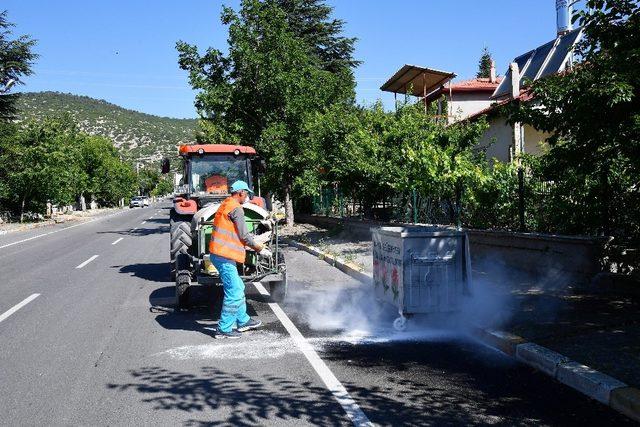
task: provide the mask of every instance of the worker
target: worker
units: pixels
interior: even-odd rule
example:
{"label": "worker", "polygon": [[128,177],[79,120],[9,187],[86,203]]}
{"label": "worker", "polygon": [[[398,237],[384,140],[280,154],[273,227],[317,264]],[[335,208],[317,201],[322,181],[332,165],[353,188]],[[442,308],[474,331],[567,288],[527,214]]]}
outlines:
{"label": "worker", "polygon": [[223,285],[224,295],[221,315],[216,332],[216,338],[240,338],[242,332],[257,328],[263,324],[260,320],[252,319],[247,315],[244,284],[238,273],[236,263],[245,263],[245,246],[252,248],[262,257],[271,258],[271,251],[256,241],[247,229],[242,206],[253,192],[244,181],[238,180],[231,185],[231,196],[225,199],[216,212],[213,223],[213,228],[209,248],[211,261],[218,271]]}

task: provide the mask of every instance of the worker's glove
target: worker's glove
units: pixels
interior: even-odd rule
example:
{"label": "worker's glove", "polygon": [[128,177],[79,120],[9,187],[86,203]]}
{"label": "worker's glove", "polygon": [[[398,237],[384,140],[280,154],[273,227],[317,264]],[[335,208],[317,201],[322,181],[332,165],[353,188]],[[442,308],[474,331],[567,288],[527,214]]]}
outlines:
{"label": "worker's glove", "polygon": [[264,248],[258,253],[261,257],[266,258],[272,258],[272,253],[269,249],[265,248]]}

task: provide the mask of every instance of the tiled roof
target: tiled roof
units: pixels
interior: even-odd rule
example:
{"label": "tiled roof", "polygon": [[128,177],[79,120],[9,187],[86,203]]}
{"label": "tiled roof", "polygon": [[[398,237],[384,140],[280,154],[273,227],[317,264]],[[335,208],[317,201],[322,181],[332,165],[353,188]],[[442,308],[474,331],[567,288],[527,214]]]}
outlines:
{"label": "tiled roof", "polygon": [[491,83],[490,78],[475,78],[451,83],[451,88],[449,88],[449,84],[445,84],[444,86],[428,95],[426,99],[428,103],[443,94],[448,94],[451,89],[451,93],[470,92],[488,92],[493,93],[504,77],[497,77],[495,83]]}
{"label": "tiled roof", "polygon": [[[451,90],[455,92],[456,91],[494,91],[500,83],[504,77],[497,77],[496,82],[492,83],[489,78],[477,78],[456,82],[451,83]],[[446,90],[449,90],[449,85],[445,85]]]}

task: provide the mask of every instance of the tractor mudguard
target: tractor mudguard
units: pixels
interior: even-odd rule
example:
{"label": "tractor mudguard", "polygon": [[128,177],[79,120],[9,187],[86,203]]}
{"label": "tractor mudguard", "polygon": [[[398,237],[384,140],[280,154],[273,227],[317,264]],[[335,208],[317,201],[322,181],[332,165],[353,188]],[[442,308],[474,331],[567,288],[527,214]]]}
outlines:
{"label": "tractor mudguard", "polygon": [[176,212],[181,215],[194,215],[197,211],[197,205],[196,201],[192,200],[183,200],[174,204],[174,208]]}

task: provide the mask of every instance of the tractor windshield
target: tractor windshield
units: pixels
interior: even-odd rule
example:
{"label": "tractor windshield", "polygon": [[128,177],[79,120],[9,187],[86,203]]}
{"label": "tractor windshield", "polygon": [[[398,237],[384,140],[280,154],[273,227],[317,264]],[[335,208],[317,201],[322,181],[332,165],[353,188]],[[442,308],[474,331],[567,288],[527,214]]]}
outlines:
{"label": "tractor windshield", "polygon": [[224,195],[229,193],[228,189],[235,180],[244,180],[251,186],[249,178],[248,163],[246,158],[241,156],[215,154],[217,155],[206,155],[199,157],[192,157],[190,160],[190,180],[191,192],[198,193],[208,193]]}

